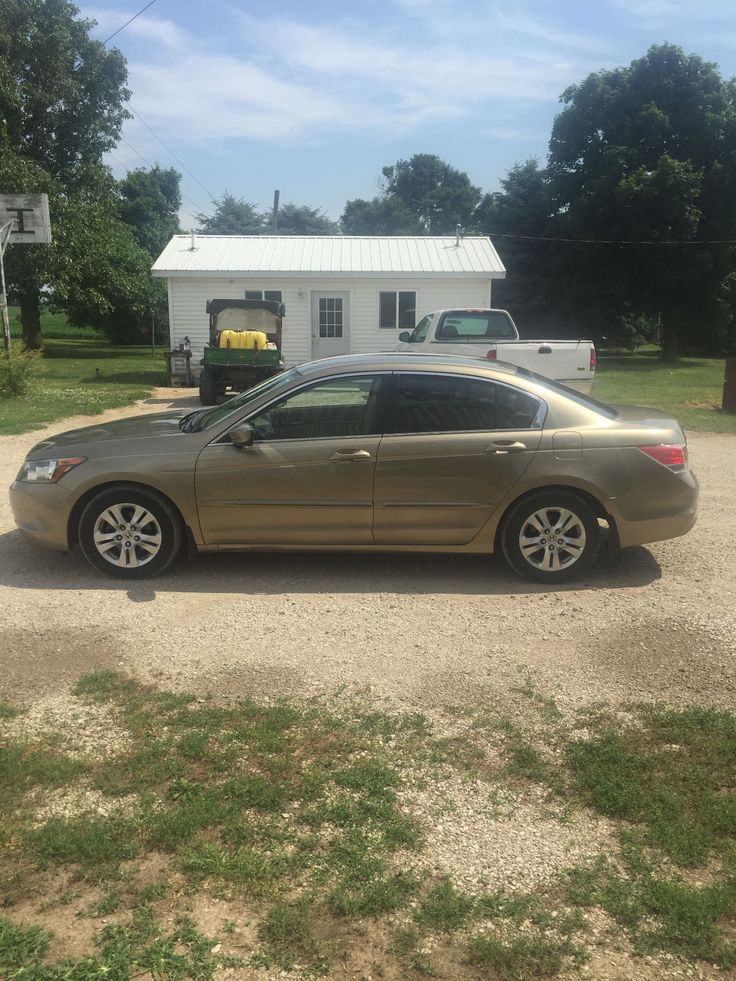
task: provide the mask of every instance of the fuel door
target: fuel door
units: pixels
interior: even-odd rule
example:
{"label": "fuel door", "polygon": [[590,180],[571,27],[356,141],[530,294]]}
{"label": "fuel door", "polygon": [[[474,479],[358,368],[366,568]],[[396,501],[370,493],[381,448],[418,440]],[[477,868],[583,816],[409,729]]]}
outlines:
{"label": "fuel door", "polygon": [[583,443],[581,434],[574,431],[560,431],[553,434],[553,447],[554,457],[560,460],[577,459],[582,456],[583,448]]}

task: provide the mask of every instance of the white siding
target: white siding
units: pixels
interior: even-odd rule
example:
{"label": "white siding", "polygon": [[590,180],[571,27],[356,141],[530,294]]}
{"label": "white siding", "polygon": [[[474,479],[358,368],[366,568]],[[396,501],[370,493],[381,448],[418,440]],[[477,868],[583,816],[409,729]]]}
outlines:
{"label": "white siding", "polygon": [[350,291],[350,348],[352,353],[370,353],[397,349],[399,330],[379,329],[379,291],[384,290],[414,290],[417,295],[417,322],[427,313],[437,309],[461,306],[487,307],[491,299],[491,280],[476,277],[465,279],[459,277],[423,279],[334,279],[311,276],[302,280],[290,278],[280,281],[275,277],[221,278],[173,278],[169,280],[171,344],[174,348],[188,336],[192,346],[192,368],[197,375],[205,344],[209,339],[209,324],[205,306],[207,299],[218,298],[243,299],[246,290],[281,289],[286,311],[283,327],[283,347],[286,364],[291,366],[311,359],[311,296],[313,292],[324,293]]}

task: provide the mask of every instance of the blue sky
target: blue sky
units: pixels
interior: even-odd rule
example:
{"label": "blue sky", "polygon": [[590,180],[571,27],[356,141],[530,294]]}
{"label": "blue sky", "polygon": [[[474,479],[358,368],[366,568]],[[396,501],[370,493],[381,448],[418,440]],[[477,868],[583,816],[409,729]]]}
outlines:
{"label": "blue sky", "polygon": [[[126,123],[122,141],[109,161],[116,175],[145,162],[181,167],[143,124],[143,119],[184,163],[182,224],[190,228],[194,212],[211,208],[210,196],[227,190],[264,208],[270,207],[274,188],[280,188],[281,200],[318,207],[337,219],[347,198],[376,195],[382,166],[417,152],[437,153],[486,190],[494,190],[510,166],[533,155],[544,161],[551,126],[563,89],[594,71],[626,64],[653,44],[668,40],[719,64],[724,77],[736,76],[736,2],[727,0],[532,0],[502,3],[491,0],[376,0],[368,3],[326,0],[239,3],[235,0],[159,0],[112,41],[127,57],[134,118]],[[103,0],[80,9],[99,23],[93,34],[103,40],[144,5],[144,0]]]}

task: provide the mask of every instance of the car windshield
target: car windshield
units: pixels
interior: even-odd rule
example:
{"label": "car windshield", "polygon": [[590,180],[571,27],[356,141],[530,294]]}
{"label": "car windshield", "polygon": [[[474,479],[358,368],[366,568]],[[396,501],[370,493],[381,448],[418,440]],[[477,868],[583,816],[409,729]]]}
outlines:
{"label": "car windshield", "polygon": [[612,407],[583,394],[567,386],[524,368],[518,367],[516,374],[530,379],[541,386],[556,392],[561,393],[577,403],[609,419],[614,419],[618,417],[618,412]]}
{"label": "car windshield", "polygon": [[196,411],[186,416],[181,420],[180,427],[185,432],[200,432],[210,428],[262,396],[265,393],[281,384],[290,382],[301,376],[301,372],[295,368],[289,371],[278,374],[257,385],[237,396],[228,400],[221,405],[210,409]]}

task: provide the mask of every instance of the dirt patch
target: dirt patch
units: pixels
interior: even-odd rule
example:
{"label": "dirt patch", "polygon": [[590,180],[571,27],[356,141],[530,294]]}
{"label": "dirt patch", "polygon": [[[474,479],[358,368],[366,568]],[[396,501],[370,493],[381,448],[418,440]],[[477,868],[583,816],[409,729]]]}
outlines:
{"label": "dirt patch", "polygon": [[94,671],[118,668],[121,662],[117,646],[109,636],[94,628],[81,625],[73,629],[57,625],[40,628],[30,625],[25,628],[6,627],[0,631],[0,661],[4,667],[0,680],[0,698],[19,704],[25,704],[42,696],[68,689],[81,675]]}

